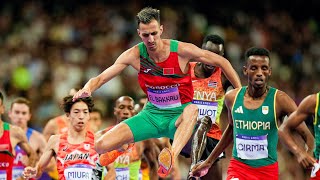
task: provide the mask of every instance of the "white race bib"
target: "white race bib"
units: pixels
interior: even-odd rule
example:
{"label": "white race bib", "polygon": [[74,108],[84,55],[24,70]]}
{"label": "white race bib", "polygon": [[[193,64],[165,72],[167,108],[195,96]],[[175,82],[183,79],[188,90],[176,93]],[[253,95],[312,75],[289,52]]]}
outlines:
{"label": "white race bib", "polygon": [[22,176],[24,169],[24,167],[13,167],[12,172],[12,176],[13,180],[14,180]]}
{"label": "white race bib", "polygon": [[142,173],[141,168],[139,171],[139,180],[142,180],[142,175],[143,177]]}
{"label": "white race bib", "polygon": [[77,164],[77,165],[70,166],[65,169],[64,171],[64,175],[66,180],[90,180],[92,179],[93,169],[92,171],[92,166],[88,165],[81,164]]}
{"label": "white race bib", "polygon": [[151,103],[157,107],[161,109],[177,107],[181,107],[181,102],[178,87],[173,87],[171,88],[161,90],[157,90],[149,88],[147,90],[148,98]]}
{"label": "white race bib", "polygon": [[257,136],[250,136],[237,134],[236,137],[236,144],[237,154],[239,158],[244,159],[254,160],[259,159],[267,158],[268,156],[268,146],[267,135]]}
{"label": "white race bib", "polygon": [[7,175],[5,170],[0,170],[0,180],[7,180]]}
{"label": "white race bib", "polygon": [[218,107],[218,102],[205,101],[199,100],[193,100],[192,103],[197,105],[199,110],[198,117],[200,119],[205,116],[209,116],[211,119],[213,124],[216,120],[216,116]]}
{"label": "white race bib", "polygon": [[129,168],[127,167],[125,168],[116,168],[116,180],[129,180],[130,178]]}

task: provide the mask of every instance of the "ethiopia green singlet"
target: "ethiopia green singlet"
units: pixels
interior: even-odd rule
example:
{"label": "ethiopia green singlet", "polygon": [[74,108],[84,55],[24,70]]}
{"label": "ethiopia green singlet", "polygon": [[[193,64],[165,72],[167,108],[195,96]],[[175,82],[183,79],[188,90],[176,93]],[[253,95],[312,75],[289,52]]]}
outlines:
{"label": "ethiopia green singlet", "polygon": [[320,93],[319,91],[316,95],[316,106],[315,110],[314,125],[315,142],[315,147],[314,152],[315,158],[319,160],[320,148],[320,122],[319,124],[320,116],[319,102],[320,100]]}
{"label": "ethiopia green singlet", "polygon": [[275,107],[277,89],[270,87],[268,93],[265,98],[261,106],[256,109],[247,109],[244,105],[244,98],[247,87],[242,87],[236,96],[234,104],[232,110],[234,139],[233,154],[232,152],[233,157],[239,161],[244,163],[252,167],[257,167],[266,166],[277,162],[277,154],[278,132],[278,128]]}

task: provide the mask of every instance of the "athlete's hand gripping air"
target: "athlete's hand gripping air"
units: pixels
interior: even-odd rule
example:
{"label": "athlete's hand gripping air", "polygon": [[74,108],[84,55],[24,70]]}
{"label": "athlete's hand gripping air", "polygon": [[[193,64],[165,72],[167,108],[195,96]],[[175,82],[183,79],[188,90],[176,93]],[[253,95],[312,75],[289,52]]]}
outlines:
{"label": "athlete's hand gripping air", "polygon": [[28,179],[27,180],[31,178],[35,178],[37,174],[37,169],[33,167],[28,166],[28,167],[25,168],[23,174],[24,179]]}
{"label": "athlete's hand gripping air", "polygon": [[209,169],[212,165],[212,164],[206,161],[201,161],[195,165],[191,168],[191,172],[189,174],[190,176],[197,177],[201,177],[206,175],[207,174]]}
{"label": "athlete's hand gripping air", "polygon": [[88,90],[88,89],[82,88],[84,89],[81,89],[77,92],[75,93],[73,97],[73,101],[74,101],[79,98],[88,97],[92,96],[91,95],[91,91]]}
{"label": "athlete's hand gripping air", "polygon": [[313,168],[315,163],[316,163],[316,160],[309,154],[307,154],[309,153],[305,151],[301,151],[300,153],[295,156],[297,156],[297,160],[303,167],[307,169],[308,168]]}

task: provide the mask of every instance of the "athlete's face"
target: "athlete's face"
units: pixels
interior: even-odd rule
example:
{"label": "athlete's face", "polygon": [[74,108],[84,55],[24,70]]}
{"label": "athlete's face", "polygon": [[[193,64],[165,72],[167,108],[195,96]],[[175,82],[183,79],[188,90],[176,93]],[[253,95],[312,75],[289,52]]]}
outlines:
{"label": "athlete's face", "polygon": [[90,127],[93,132],[99,131],[98,130],[100,127],[102,123],[102,118],[100,113],[98,112],[91,112],[90,115]]}
{"label": "athlete's face", "polygon": [[78,132],[83,130],[85,129],[90,118],[90,115],[89,110],[87,104],[81,101],[79,102],[74,103],[70,111],[70,113],[66,113],[67,116],[70,122],[71,126],[72,127]]}
{"label": "athlete's face", "polygon": [[153,19],[150,23],[146,24],[141,23],[140,22],[139,27],[137,30],[138,34],[149,51],[154,51],[156,50],[160,40],[161,40],[161,37],[160,37],[163,31],[163,26],[158,23],[158,21],[154,20]]}
{"label": "athlete's face", "polygon": [[[221,56],[225,55],[224,54],[224,51],[223,44],[216,44],[210,41],[208,41],[202,45],[202,49],[204,49],[215,53]],[[207,64],[206,64],[203,66],[206,71],[214,70],[215,67]]]}
{"label": "athlete's face", "polygon": [[27,126],[28,121],[31,119],[31,114],[29,106],[23,103],[14,103],[11,108],[8,115],[10,119],[13,124],[22,128],[26,128]]}
{"label": "athlete's face", "polygon": [[244,74],[248,77],[248,79],[249,85],[253,86],[255,88],[261,88],[266,87],[268,81],[270,76],[271,76],[271,69],[268,56],[252,55],[251,57],[250,55],[247,61],[247,66],[244,66],[243,69]]}
{"label": "athlete's face", "polygon": [[130,99],[124,99],[125,98],[118,100],[118,101],[114,109],[114,114],[116,118],[118,123],[133,116],[135,111],[134,110],[134,102]]}

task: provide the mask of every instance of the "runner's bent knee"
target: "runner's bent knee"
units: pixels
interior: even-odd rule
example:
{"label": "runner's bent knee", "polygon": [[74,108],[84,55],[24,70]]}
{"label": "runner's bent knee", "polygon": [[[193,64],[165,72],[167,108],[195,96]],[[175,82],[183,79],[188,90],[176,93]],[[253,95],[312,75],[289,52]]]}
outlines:
{"label": "runner's bent knee", "polygon": [[120,148],[123,144],[129,143],[133,142],[133,135],[128,125],[124,123],[120,123],[112,129],[107,132],[96,141],[95,142],[95,150],[100,154]]}

